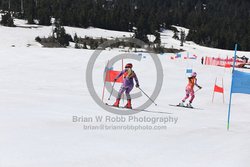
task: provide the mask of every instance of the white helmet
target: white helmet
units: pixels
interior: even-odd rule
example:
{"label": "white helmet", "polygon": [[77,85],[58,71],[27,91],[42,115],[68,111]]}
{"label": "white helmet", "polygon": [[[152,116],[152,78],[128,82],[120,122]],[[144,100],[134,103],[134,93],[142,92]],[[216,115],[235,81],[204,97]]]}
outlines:
{"label": "white helmet", "polygon": [[194,71],[191,76],[194,77],[198,76],[197,75],[196,71],[195,73]]}

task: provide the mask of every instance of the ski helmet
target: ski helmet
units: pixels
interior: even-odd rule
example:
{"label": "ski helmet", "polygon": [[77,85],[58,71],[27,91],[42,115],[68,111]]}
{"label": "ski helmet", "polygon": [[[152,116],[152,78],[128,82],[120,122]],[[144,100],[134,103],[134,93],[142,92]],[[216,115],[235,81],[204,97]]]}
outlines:
{"label": "ski helmet", "polygon": [[130,63],[126,64],[125,68],[132,68],[134,66]]}
{"label": "ski helmet", "polygon": [[191,76],[194,77],[198,76],[197,75],[196,71],[195,73],[194,71]]}

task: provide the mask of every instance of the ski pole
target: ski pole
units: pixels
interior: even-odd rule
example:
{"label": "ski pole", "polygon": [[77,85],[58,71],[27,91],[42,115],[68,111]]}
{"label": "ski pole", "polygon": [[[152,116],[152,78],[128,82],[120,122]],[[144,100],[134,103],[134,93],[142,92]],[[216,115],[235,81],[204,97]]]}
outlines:
{"label": "ski pole", "polygon": [[199,92],[197,91],[201,90],[201,87],[200,89],[198,89],[193,93]]}
{"label": "ski pole", "polygon": [[111,96],[112,95],[115,83],[115,81],[112,86],[112,89],[109,97],[108,100],[110,100]]}
{"label": "ski pole", "polygon": [[145,92],[139,87],[138,87],[144,94],[145,95],[150,99],[148,100],[151,100],[155,105],[156,106],[157,105]]}

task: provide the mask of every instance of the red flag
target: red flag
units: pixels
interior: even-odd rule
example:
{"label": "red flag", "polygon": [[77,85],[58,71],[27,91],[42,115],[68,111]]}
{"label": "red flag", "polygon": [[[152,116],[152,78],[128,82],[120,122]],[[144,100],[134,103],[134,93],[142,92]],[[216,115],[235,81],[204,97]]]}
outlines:
{"label": "red flag", "polygon": [[216,85],[214,87],[214,92],[223,93],[224,93],[224,88]]}
{"label": "red flag", "polygon": [[[105,81],[110,82],[114,82],[114,79],[119,75],[120,71],[107,70],[106,75]],[[122,77],[118,78],[116,82],[121,83],[123,82],[123,77],[121,76]]]}

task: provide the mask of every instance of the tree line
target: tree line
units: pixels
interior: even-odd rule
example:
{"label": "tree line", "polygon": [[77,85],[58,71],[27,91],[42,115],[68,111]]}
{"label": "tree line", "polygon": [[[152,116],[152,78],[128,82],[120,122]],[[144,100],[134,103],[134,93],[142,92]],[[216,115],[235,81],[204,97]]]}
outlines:
{"label": "tree line", "polygon": [[53,17],[60,20],[64,26],[87,27],[91,26],[108,29],[134,32],[136,38],[140,39],[146,42],[148,41],[146,34],[154,34],[157,36],[161,30],[168,28],[172,25],[176,25],[183,26],[191,30],[186,39],[191,40],[201,45],[225,49],[233,49],[236,42],[239,44],[239,49],[249,51],[250,49],[250,0],[52,0],[0,0],[0,9],[7,11],[14,11],[17,17],[27,19],[29,23],[33,23],[35,19],[42,25],[51,25],[50,19]]}

